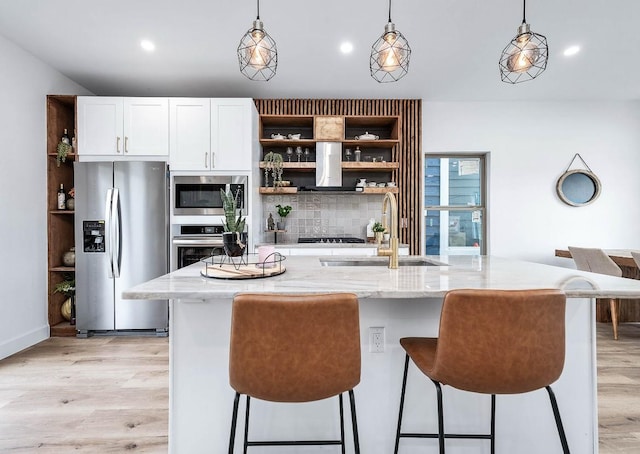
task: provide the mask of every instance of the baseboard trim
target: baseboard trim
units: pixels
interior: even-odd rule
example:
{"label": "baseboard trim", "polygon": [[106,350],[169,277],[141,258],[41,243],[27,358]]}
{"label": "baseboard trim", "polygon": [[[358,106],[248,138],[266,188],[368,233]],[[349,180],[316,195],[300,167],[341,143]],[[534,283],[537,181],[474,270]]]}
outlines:
{"label": "baseboard trim", "polygon": [[12,355],[36,344],[50,337],[50,332],[49,325],[45,325],[29,332],[4,341],[0,341],[0,360]]}

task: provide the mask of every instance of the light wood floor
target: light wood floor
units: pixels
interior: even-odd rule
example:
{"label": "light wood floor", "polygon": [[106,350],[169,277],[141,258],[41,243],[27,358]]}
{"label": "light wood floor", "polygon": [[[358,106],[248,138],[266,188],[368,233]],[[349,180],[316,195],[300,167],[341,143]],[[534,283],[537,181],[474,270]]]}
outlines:
{"label": "light wood floor", "polygon": [[[168,416],[168,339],[149,337],[95,337],[87,339],[52,338],[0,362],[0,453],[23,453],[55,454],[68,453],[166,453]],[[619,341],[612,341],[610,325],[602,324],[598,326],[600,454],[636,454],[640,451],[640,324],[621,324]]]}

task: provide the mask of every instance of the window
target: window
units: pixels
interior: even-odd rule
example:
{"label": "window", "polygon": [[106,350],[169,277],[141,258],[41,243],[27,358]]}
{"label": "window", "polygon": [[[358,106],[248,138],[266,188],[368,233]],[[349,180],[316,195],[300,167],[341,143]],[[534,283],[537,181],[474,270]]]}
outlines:
{"label": "window", "polygon": [[486,254],[486,171],[485,167],[486,155],[437,155],[425,154],[424,182],[425,254],[433,255]]}

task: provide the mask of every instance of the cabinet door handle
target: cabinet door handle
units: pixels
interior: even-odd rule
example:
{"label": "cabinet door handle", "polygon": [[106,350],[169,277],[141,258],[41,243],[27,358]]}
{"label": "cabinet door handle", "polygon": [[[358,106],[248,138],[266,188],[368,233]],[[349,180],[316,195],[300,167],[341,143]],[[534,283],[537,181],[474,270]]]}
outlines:
{"label": "cabinet door handle", "polygon": [[205,152],[205,156],[204,165],[205,168],[208,168],[208,152]]}
{"label": "cabinet door handle", "polygon": [[215,152],[212,152],[211,155],[211,168],[214,169],[215,167]]}
{"label": "cabinet door handle", "polygon": [[116,149],[117,153],[120,153],[120,141],[121,139],[118,135],[117,137],[117,145]]}
{"label": "cabinet door handle", "polygon": [[124,146],[124,150],[126,154],[127,153],[129,152],[128,147],[128,136],[125,136]]}

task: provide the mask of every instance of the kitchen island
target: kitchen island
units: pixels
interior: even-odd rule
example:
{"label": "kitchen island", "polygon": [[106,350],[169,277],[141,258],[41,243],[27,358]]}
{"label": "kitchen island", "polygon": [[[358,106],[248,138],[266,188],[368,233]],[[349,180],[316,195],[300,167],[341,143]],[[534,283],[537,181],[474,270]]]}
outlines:
{"label": "kitchen island", "polygon": [[[406,336],[437,336],[442,297],[448,290],[460,288],[526,289],[543,288],[561,288],[567,293],[566,328],[566,359],[563,374],[554,386],[571,451],[580,454],[598,453],[594,300],[598,297],[640,298],[640,282],[557,267],[485,256],[430,256],[424,258],[436,265],[403,266],[404,256],[398,269],[387,269],[385,257],[306,257],[287,257],[285,273],[275,277],[249,280],[219,280],[201,277],[202,264],[195,264],[127,290],[123,297],[142,299],[170,298],[170,406],[169,449],[172,454],[226,453],[234,392],[228,383],[228,354],[231,300],[237,292],[273,292],[294,293],[338,291],[355,292],[360,300],[362,359],[362,380],[355,389],[362,453],[373,454],[392,452],[396,426],[404,356],[397,340]],[[496,415],[497,453],[535,454],[561,452],[553,417],[546,393],[542,390],[522,395],[498,397]],[[337,405],[335,398],[307,404],[265,404],[257,400],[252,403],[251,438],[267,439],[335,437],[338,432]],[[489,397],[445,388],[445,430],[455,432],[487,432],[489,428]],[[435,387],[412,366],[410,371],[403,429],[407,431],[436,431]],[[489,452],[488,442],[475,440],[447,440],[447,453]],[[401,453],[406,454],[437,450],[437,440],[402,440]],[[369,327],[385,327],[385,352],[369,352]],[[381,261],[367,266],[354,266],[353,261]],[[257,454],[272,452],[267,448],[254,447],[250,452]],[[244,429],[238,427],[238,441]]]}

